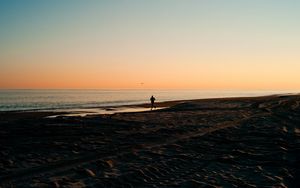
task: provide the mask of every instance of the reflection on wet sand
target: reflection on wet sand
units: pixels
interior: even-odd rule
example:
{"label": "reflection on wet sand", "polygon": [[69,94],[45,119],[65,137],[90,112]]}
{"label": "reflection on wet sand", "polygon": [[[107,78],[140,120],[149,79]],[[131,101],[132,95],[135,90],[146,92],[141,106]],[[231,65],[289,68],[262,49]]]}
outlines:
{"label": "reflection on wet sand", "polygon": [[[90,115],[112,114],[119,113],[139,112],[141,112],[149,111],[149,108],[143,107],[137,107],[131,106],[133,107],[117,107],[101,108],[97,108],[79,109],[73,109],[57,110],[51,111],[59,113],[56,115],[48,116],[45,118],[55,118],[59,116],[80,116],[82,117]],[[159,107],[161,108],[157,108],[154,110],[160,110],[166,108],[164,107]]]}

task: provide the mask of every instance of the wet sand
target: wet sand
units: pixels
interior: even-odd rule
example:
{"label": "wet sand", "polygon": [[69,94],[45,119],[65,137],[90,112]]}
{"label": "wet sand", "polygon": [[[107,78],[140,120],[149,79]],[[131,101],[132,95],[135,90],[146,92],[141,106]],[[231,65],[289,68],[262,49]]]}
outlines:
{"label": "wet sand", "polygon": [[289,96],[275,96],[247,98],[210,99],[161,103],[159,107],[171,107],[155,111],[101,115],[92,115],[84,117],[77,117],[59,116],[55,118],[44,118],[60,114],[56,112],[0,112],[0,187],[300,187],[300,95],[291,95]]}

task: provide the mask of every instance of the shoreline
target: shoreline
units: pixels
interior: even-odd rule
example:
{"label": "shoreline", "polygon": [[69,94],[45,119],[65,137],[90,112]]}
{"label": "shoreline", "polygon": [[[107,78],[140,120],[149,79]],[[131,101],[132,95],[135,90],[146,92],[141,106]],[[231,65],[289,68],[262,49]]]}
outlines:
{"label": "shoreline", "polygon": [[[49,96],[44,96],[45,92],[44,91],[38,95],[36,100],[26,94],[16,93],[16,95],[21,97],[23,96],[29,99],[26,103],[22,104],[18,98],[13,97],[11,102],[6,103],[5,98],[10,96],[0,93],[1,98],[0,103],[3,102],[3,106],[1,107],[0,112],[16,112],[39,111],[57,111],[61,109],[65,111],[70,111],[73,109],[100,109],[121,107],[142,106],[146,106],[143,104],[149,102],[146,100],[140,100],[143,98],[131,98],[134,97],[129,95],[128,100],[119,99],[115,98],[110,101],[103,100],[96,95],[91,95],[95,99],[84,100],[73,103],[75,101],[67,100],[65,104],[62,100],[61,105],[57,105],[55,101],[56,100],[60,101],[57,97],[63,94],[59,92],[52,96],[55,100],[44,104],[43,98]],[[182,100],[180,101],[189,100],[205,99],[209,98],[213,99],[218,98],[224,98],[247,97],[252,97],[265,96],[277,94],[282,94],[287,95],[292,93],[296,94],[298,92],[284,91],[286,92],[280,91],[276,92],[272,91],[251,91],[247,92],[229,91],[219,91],[221,92],[207,90],[201,91],[195,90],[195,93],[187,96],[183,97],[183,93],[177,93],[171,95],[174,97],[167,97],[166,93],[162,92],[161,90],[157,90],[158,94],[157,94],[159,101],[163,102],[167,102],[177,100]],[[73,98],[77,93],[71,93]],[[82,92],[78,93],[78,95],[82,97]],[[12,102],[15,100],[16,104]],[[143,90],[140,92],[144,92]],[[41,104],[37,103],[40,102]]]}
{"label": "shoreline", "polygon": [[[0,111],[0,115],[10,113],[37,113],[54,114],[54,116],[65,116],[63,115],[72,116],[77,116],[96,115],[100,115],[120,113],[124,113],[145,112],[150,111],[150,107],[151,107],[150,103],[139,103],[137,104],[130,104],[116,105],[98,106],[90,107],[68,108],[58,108],[38,109],[18,110],[4,111]],[[157,108],[153,110],[159,110],[169,108],[173,106],[181,103],[190,102],[207,101],[212,100],[241,100],[245,99],[270,97],[283,96],[293,96],[300,95],[299,93],[287,93],[285,94],[278,94],[266,95],[251,97],[253,96],[245,97],[228,97],[212,98],[194,99],[174,100],[158,102],[155,103]]]}

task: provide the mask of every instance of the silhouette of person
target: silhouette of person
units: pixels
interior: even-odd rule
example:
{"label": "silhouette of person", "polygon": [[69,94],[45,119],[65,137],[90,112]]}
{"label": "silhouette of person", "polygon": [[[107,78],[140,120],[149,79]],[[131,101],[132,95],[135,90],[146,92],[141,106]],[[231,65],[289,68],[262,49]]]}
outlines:
{"label": "silhouette of person", "polygon": [[154,104],[155,100],[156,100],[153,95],[152,95],[150,99],[151,103],[151,111],[153,108],[157,108],[156,107]]}

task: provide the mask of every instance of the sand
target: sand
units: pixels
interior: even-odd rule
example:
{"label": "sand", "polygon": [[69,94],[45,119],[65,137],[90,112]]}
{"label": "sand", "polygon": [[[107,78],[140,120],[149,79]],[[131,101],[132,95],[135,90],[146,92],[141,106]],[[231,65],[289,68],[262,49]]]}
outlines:
{"label": "sand", "polygon": [[289,96],[275,96],[247,98],[213,99],[169,102],[158,104],[159,107],[169,107],[162,110],[131,113],[121,113],[106,115],[97,115],[82,117],[59,116],[55,118],[44,117],[57,115],[58,112],[0,112],[0,187],[273,187],[300,187],[300,95]]}

